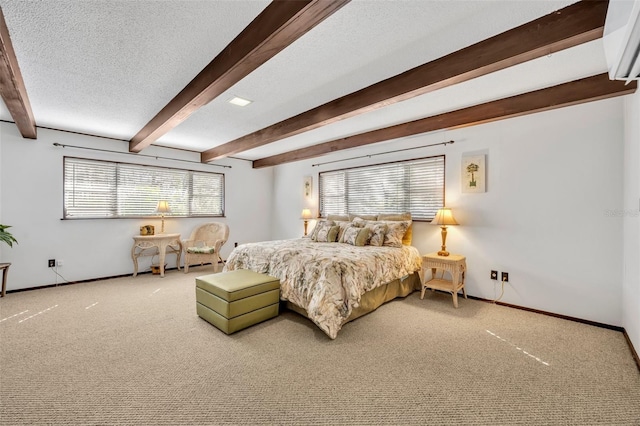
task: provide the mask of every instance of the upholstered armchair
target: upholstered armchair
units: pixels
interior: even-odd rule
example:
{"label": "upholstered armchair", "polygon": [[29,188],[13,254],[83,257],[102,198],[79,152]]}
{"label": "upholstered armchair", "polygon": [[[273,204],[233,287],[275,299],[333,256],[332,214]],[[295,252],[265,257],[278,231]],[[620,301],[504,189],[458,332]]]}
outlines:
{"label": "upholstered armchair", "polygon": [[216,273],[218,269],[218,261],[223,262],[220,253],[221,247],[226,243],[229,233],[229,229],[228,225],[218,222],[213,222],[200,225],[194,229],[189,239],[182,242],[183,247],[185,251],[184,272],[187,273],[190,265],[210,263],[215,267]]}

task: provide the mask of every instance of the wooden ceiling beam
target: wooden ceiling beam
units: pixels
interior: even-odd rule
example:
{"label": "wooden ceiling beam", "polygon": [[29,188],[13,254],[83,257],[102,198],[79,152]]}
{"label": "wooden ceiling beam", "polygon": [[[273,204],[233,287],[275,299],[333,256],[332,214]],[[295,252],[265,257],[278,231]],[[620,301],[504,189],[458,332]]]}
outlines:
{"label": "wooden ceiling beam", "polygon": [[0,93],[5,103],[23,138],[37,139],[37,130],[35,121],[15,52],[13,48],[6,22],[0,7]]}
{"label": "wooden ceiling beam", "polygon": [[375,84],[317,107],[275,124],[206,151],[201,154],[201,162],[207,162],[255,148],[360,114],[484,75],[602,37],[608,1],[582,1],[535,20]]}
{"label": "wooden ceiling beam", "polygon": [[253,162],[253,168],[274,166],[285,163],[313,158],[343,150],[438,130],[471,126],[564,107],[634,93],[637,87],[637,81],[627,85],[621,81],[611,81],[606,73],[551,87],[446,113],[343,138],[300,149],[260,159]]}
{"label": "wooden ceiling beam", "polygon": [[146,125],[130,140],[129,147],[130,152],[139,152],[188,118],[191,114],[218,96],[296,40],[350,1],[351,0],[274,0],[177,95]]}

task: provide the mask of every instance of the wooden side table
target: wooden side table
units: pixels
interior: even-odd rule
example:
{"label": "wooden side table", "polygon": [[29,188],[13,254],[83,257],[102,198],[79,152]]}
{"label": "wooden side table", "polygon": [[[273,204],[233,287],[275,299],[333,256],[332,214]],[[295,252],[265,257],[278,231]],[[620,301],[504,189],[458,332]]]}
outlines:
{"label": "wooden side table", "polygon": [[[458,308],[458,293],[461,289],[466,300],[467,296],[464,286],[464,277],[466,269],[466,260],[465,256],[452,254],[448,256],[440,256],[436,253],[431,253],[423,256],[423,262],[420,276],[422,284],[421,295],[422,300],[424,297],[425,291],[428,287],[433,290],[440,290],[448,292],[452,294],[454,307]],[[431,269],[431,278],[426,280],[428,269]],[[445,271],[451,275],[451,279],[445,279]],[[441,270],[441,277],[437,279],[437,271]]]}
{"label": "wooden side table", "polygon": [[0,269],[2,272],[2,285],[1,290],[0,297],[4,297],[6,292],[6,284],[8,271],[11,264],[12,263],[0,263]]}

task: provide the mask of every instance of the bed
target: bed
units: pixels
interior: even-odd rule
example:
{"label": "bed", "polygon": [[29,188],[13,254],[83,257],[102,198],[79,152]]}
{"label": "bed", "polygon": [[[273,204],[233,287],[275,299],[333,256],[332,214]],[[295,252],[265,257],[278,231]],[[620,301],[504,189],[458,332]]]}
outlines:
{"label": "bed", "polygon": [[[397,241],[391,245],[357,245],[346,242],[335,242],[339,238],[333,235],[334,241],[322,241],[322,231],[317,229],[324,223],[319,222],[309,238],[259,242],[240,245],[234,249],[227,259],[224,270],[247,269],[277,277],[281,282],[281,298],[289,308],[307,317],[332,339],[336,338],[339,331],[345,323],[374,310],[382,304],[397,297],[404,297],[419,287],[418,271],[421,265],[421,256],[415,247]],[[340,241],[349,234],[349,228],[356,227],[373,229],[380,221],[366,220],[338,221],[329,227],[341,226]]]}

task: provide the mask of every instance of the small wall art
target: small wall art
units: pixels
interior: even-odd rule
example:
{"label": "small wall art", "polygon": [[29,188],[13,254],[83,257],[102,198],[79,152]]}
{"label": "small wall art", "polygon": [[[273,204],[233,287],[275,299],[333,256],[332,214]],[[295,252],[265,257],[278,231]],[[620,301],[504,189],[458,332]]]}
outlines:
{"label": "small wall art", "polygon": [[311,198],[312,196],[312,177],[310,176],[305,176],[304,178],[303,189],[303,193],[305,198]]}
{"label": "small wall art", "polygon": [[484,193],[486,186],[485,187],[486,176],[485,155],[475,155],[473,156],[462,156],[462,163],[461,171],[462,193]]}

